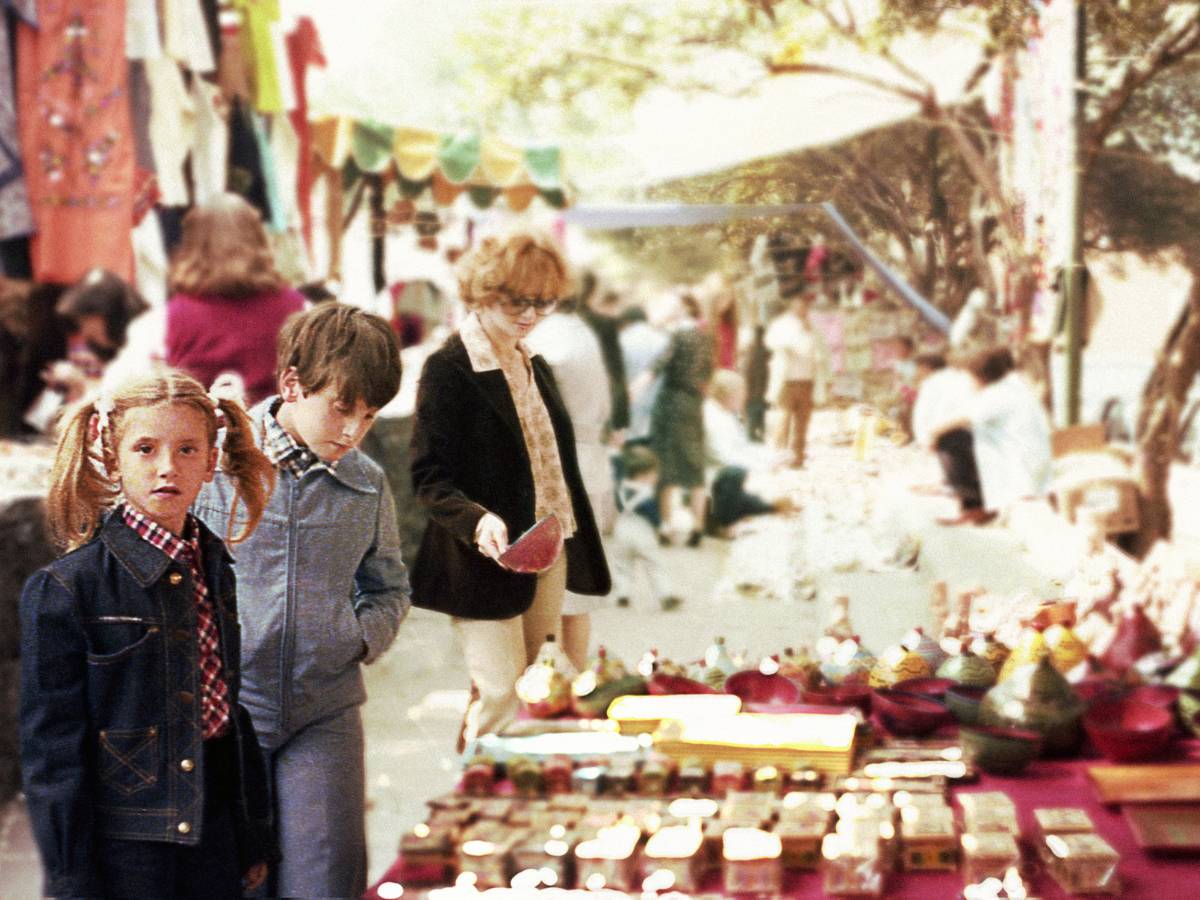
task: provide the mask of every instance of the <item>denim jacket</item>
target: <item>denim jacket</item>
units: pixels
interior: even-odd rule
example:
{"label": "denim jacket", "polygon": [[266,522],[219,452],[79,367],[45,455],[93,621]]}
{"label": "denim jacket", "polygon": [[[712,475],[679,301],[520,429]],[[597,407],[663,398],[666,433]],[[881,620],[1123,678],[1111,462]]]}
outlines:
{"label": "denim jacket", "polygon": [[[366,696],[360,663],[372,663],[392,642],[411,604],[407,570],[402,560],[394,500],[382,469],[362,453],[353,449],[338,462],[334,473],[319,465],[299,478],[285,469],[278,472],[275,490],[253,535],[237,546],[236,570],[241,601],[244,671],[243,698],[265,747],[273,747],[315,720],[363,702]],[[213,528],[224,528],[233,507],[234,484],[221,472],[203,488],[192,509]],[[259,423],[275,398],[268,398],[250,412]],[[239,504],[235,515],[244,519],[244,508]]]}
{"label": "denim jacket", "polygon": [[[173,561],[127,526],[118,515],[109,515],[94,540],[36,572],[27,582],[21,597],[21,751],[24,787],[34,831],[46,870],[46,895],[97,898],[101,893],[95,856],[98,837],[167,842],[192,846],[202,841],[205,772],[201,722],[196,611],[192,579],[186,564]],[[249,717],[239,706],[239,636],[234,578],[226,546],[206,528],[201,527],[201,554],[218,624],[220,652],[231,699],[233,735],[238,747],[239,784],[234,792],[240,860],[245,867],[271,856],[270,818],[264,764]]]}

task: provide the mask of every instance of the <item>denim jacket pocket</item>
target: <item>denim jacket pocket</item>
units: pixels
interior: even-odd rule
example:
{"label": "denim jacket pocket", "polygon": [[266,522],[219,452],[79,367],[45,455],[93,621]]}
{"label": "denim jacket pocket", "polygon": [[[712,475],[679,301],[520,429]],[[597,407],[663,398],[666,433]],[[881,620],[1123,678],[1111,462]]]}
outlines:
{"label": "denim jacket pocket", "polygon": [[100,757],[100,782],[105,787],[112,788],[128,796],[155,785],[158,779],[159,757],[159,730],[157,726],[139,729],[102,729],[99,733]]}
{"label": "denim jacket pocket", "polygon": [[95,617],[85,621],[88,637],[89,651],[87,655],[88,662],[95,665],[102,665],[120,661],[131,655],[151,640],[160,630],[160,626],[134,617],[114,617]]}

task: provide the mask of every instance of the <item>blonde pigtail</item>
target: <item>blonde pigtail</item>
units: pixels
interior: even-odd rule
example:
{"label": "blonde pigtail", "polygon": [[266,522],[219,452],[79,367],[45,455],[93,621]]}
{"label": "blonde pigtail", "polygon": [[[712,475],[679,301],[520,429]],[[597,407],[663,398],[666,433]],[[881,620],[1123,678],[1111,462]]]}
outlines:
{"label": "blonde pigtail", "polygon": [[[221,456],[221,468],[234,482],[236,490],[234,502],[231,509],[226,538],[229,544],[236,544],[248,538],[257,526],[274,487],[276,472],[275,468],[258,446],[254,438],[254,422],[238,402],[222,397],[216,402],[224,418],[225,436]],[[247,522],[240,534],[234,536],[232,532],[238,502],[246,506]]]}
{"label": "blonde pigtail", "polygon": [[99,527],[102,511],[114,502],[119,492],[104,472],[106,460],[92,450],[92,424],[98,425],[100,442],[103,449],[106,429],[100,424],[96,402],[90,401],[77,407],[61,421],[46,508],[47,519],[54,542],[65,551],[73,550],[90,540]]}

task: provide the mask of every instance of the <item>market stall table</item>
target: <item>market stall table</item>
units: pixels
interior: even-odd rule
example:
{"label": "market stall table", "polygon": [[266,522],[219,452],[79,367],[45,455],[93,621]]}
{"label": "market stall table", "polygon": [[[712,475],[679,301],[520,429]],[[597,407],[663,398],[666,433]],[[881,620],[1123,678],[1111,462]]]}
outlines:
{"label": "market stall table", "polygon": [[[1086,810],[1099,834],[1120,853],[1121,897],[1130,900],[1165,900],[1200,897],[1200,858],[1149,855],[1140,849],[1119,807],[1102,806],[1098,801],[1086,769],[1102,760],[1094,758],[1034,762],[1021,777],[998,777],[982,775],[977,782],[951,788],[951,803],[958,794],[981,791],[1005,791],[1017,805],[1027,870],[1035,873],[1030,883],[1035,895],[1046,900],[1070,897],[1034,864],[1029,840],[1036,832],[1034,809],[1045,807],[1080,807]],[[959,871],[914,873],[891,872],[883,895],[894,900],[925,900],[960,897],[963,885]],[[420,879],[420,873],[406,870],[403,859],[398,858],[364,896],[370,900],[387,900],[395,895],[395,886]],[[821,872],[816,872],[786,872],[783,895],[789,897],[823,897]],[[1192,762],[1200,761],[1200,741],[1179,741],[1171,759]],[[702,888],[713,893],[720,893],[720,874],[710,874]],[[427,887],[414,884],[405,888],[403,896],[409,899]]]}

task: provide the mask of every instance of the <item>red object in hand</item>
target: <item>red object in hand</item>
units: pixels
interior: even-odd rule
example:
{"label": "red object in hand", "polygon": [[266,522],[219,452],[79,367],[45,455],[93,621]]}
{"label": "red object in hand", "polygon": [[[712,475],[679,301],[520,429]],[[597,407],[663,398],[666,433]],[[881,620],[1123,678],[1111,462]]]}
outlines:
{"label": "red object in hand", "polygon": [[538,521],[515,541],[508,548],[499,558],[499,562],[511,570],[524,573],[538,573],[544,571],[554,564],[563,548],[563,537],[561,525],[556,516],[551,514]]}

